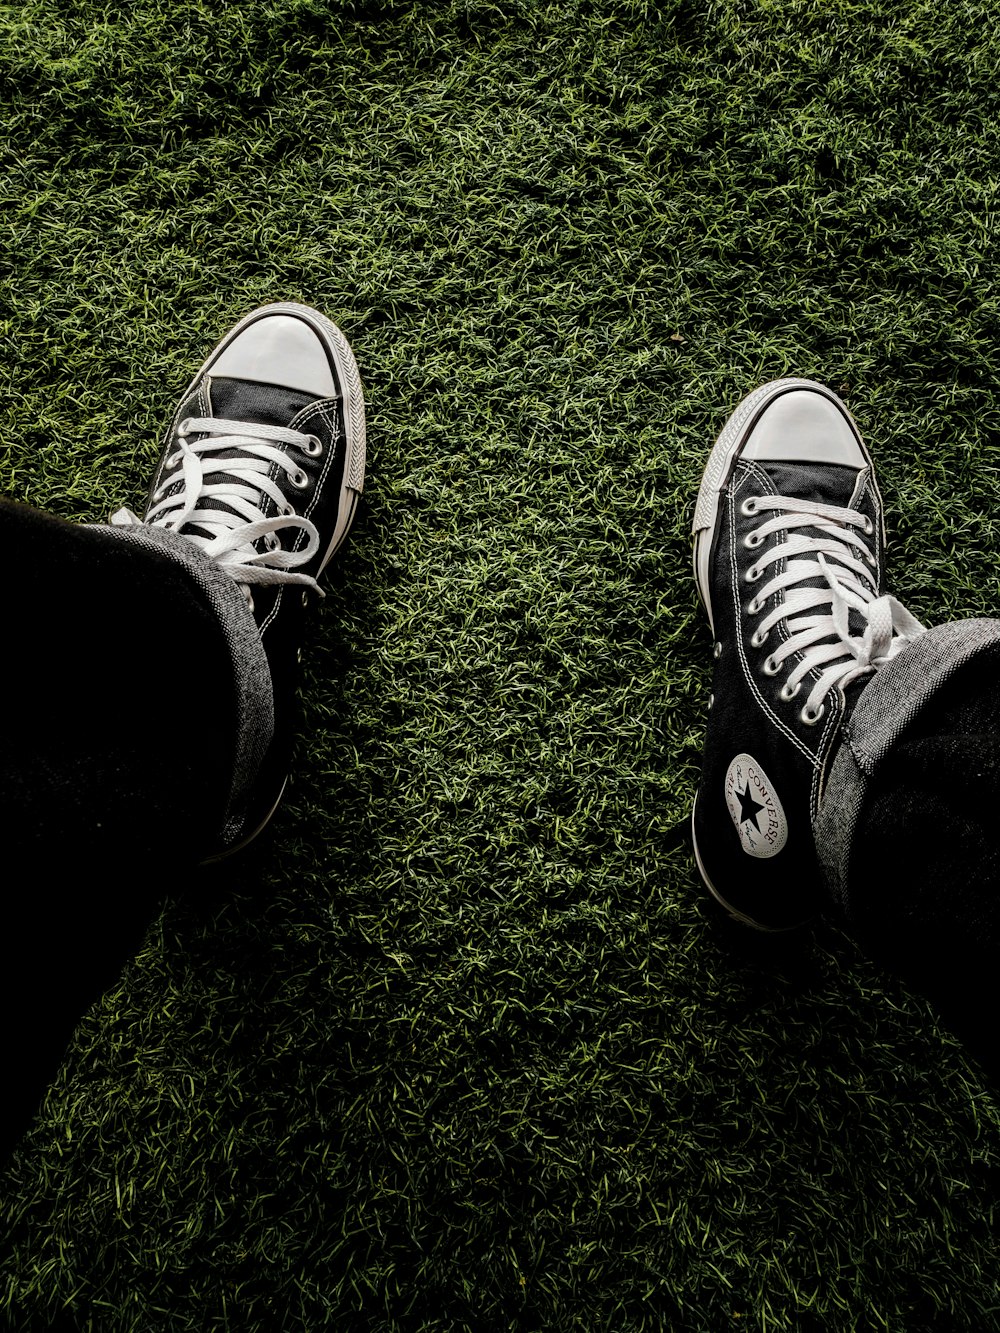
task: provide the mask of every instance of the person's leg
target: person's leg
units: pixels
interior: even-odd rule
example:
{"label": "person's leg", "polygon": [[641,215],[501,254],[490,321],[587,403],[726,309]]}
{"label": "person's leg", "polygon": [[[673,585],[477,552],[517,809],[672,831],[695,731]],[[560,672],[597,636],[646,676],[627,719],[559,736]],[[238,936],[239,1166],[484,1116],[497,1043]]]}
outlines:
{"label": "person's leg", "polygon": [[997,776],[1000,771],[1000,621],[975,620],[937,627],[884,668],[863,692],[847,728],[815,824],[817,847],[832,894],[857,942],[871,957],[930,999],[994,1080],[1000,1081],[998,969],[1000,965],[1000,814]]}
{"label": "person's leg", "polygon": [[0,828],[9,864],[0,924],[6,1084],[0,1154],[24,1127],[80,1013],[113,978],[154,912],[160,893],[199,860],[213,860],[245,846],[266,825],[280,798],[286,774],[304,599],[349,532],[363,484],[365,465],[364,405],[357,365],[341,332],[315,310],[285,303],[253,311],[224,338],[191,381],[168,431],[144,516],[120,510],[109,527],[79,527],[16,505],[0,509],[0,549],[16,583],[5,605],[9,645],[0,674],[10,719],[0,769]]}
{"label": "person's leg", "polygon": [[229,795],[238,723],[232,666],[222,623],[209,597],[180,562],[153,548],[136,548],[103,529],[73,525],[27,507],[0,501],[0,560],[10,573],[4,599],[6,650],[0,657],[0,694],[6,706],[0,755],[0,837],[7,865],[0,907],[0,1011],[3,1015],[4,1095],[0,1102],[0,1154],[11,1148],[30,1118],[82,1011],[114,980],[157,908],[162,892],[197,861],[219,831]]}
{"label": "person's leg", "polygon": [[735,918],[763,930],[791,929],[825,910],[838,909],[864,950],[931,998],[992,1074],[1000,1076],[994,979],[1000,960],[1000,833],[996,795],[1000,758],[1000,621],[970,620],[925,631],[883,589],[882,511],[870,457],[844,405],[822,385],[780,380],[749,395],[726,423],[704,473],[694,521],[696,578],[716,639],[713,691],[701,780],[693,820],[695,854],[705,885]]}

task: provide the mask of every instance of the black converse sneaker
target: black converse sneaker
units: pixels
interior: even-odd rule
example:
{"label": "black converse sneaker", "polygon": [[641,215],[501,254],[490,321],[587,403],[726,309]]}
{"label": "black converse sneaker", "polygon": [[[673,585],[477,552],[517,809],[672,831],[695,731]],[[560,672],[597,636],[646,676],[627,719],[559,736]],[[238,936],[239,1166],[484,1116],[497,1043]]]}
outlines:
{"label": "black converse sneaker", "polygon": [[343,333],[320,313],[302,305],[283,302],[256,309],[239,322],[211,353],[185,392],[167,434],[143,518],[121,509],[110,521],[117,526],[139,524],[170,529],[197,545],[241,586],[261,637],[273,685],[274,736],[237,827],[209,861],[245,846],[266,825],[279,802],[287,778],[303,607],[310,592],[320,593],[316,582],[348,534],[362,492],[366,459],[364,401],[357,365]]}
{"label": "black converse sneaker", "polygon": [[789,930],[815,916],[823,903],[812,825],[843,724],[864,681],[924,629],[894,598],[882,592],[884,533],[881,501],[870,456],[847,409],[830,390],[812,381],[789,379],[763,385],[741,402],[718,437],[704,473],[693,522],[695,576],[715,639],[715,666],[702,775],[692,819],[695,854],[704,883],[735,919],[763,930]]}

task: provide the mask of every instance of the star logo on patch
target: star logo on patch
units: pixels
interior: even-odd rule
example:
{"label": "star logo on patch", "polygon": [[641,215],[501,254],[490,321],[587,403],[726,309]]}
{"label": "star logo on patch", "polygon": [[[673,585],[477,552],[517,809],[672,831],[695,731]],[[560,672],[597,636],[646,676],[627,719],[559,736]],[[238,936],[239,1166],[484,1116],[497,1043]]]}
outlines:
{"label": "star logo on patch", "polygon": [[736,791],[736,796],[740,804],[741,817],[740,823],[752,822],[758,833],[762,831],[756,815],[766,809],[766,804],[754,800],[748,779],[744,792]]}

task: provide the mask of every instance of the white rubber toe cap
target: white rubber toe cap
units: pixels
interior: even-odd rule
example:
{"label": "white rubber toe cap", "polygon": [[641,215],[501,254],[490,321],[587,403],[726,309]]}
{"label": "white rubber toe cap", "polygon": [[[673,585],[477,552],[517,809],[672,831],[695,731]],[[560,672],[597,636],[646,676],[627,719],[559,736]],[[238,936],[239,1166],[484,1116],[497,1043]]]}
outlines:
{"label": "white rubber toe cap", "polygon": [[323,398],[334,396],[337,391],[325,347],[306,320],[284,314],[266,315],[248,325],[227,345],[208,369],[212,377],[241,379],[285,387]]}
{"label": "white rubber toe cap", "polygon": [[746,460],[846,465],[859,469],[867,466],[867,460],[850,422],[832,400],[807,388],[782,394],[765,408],[752,430],[742,451],[742,457]]}

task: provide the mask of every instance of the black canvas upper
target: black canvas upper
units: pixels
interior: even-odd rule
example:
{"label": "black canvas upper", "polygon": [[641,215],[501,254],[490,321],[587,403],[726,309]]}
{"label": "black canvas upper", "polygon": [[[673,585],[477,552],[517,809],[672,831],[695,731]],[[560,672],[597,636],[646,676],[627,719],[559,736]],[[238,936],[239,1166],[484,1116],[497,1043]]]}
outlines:
{"label": "black canvas upper", "polygon": [[[742,513],[742,506],[751,496],[788,495],[856,510],[870,519],[873,532],[868,540],[877,579],[881,579],[882,547],[880,502],[870,471],[834,464],[765,463],[738,459],[722,497],[711,558],[711,596],[718,644],[701,782],[694,817],[695,838],[704,871],[720,896],[739,913],[765,928],[786,929],[813,917],[823,901],[811,823],[855,688],[827,690],[823,719],[811,726],[802,720],[802,707],[819,673],[811,671],[792,700],[782,700],[778,693],[802,655],[792,654],[771,677],[762,668],[777,643],[789,637],[785,622],[779,621],[763,644],[755,647],[750,640],[762,620],[784,595],[773,593],[756,615],[750,608],[758,591],[786,566],[784,560],[768,566],[756,582],[747,582],[747,574],[767,551],[787,539],[782,530],[751,550],[743,540],[775,512]],[[769,831],[772,847],[785,842],[773,855],[752,855],[745,849],[747,841],[766,847]],[[732,767],[741,754],[755,762],[756,770],[748,773],[746,762]],[[773,809],[764,793],[778,798]],[[782,835],[778,817],[783,811],[785,828]],[[736,824],[745,821],[744,838]]]}

